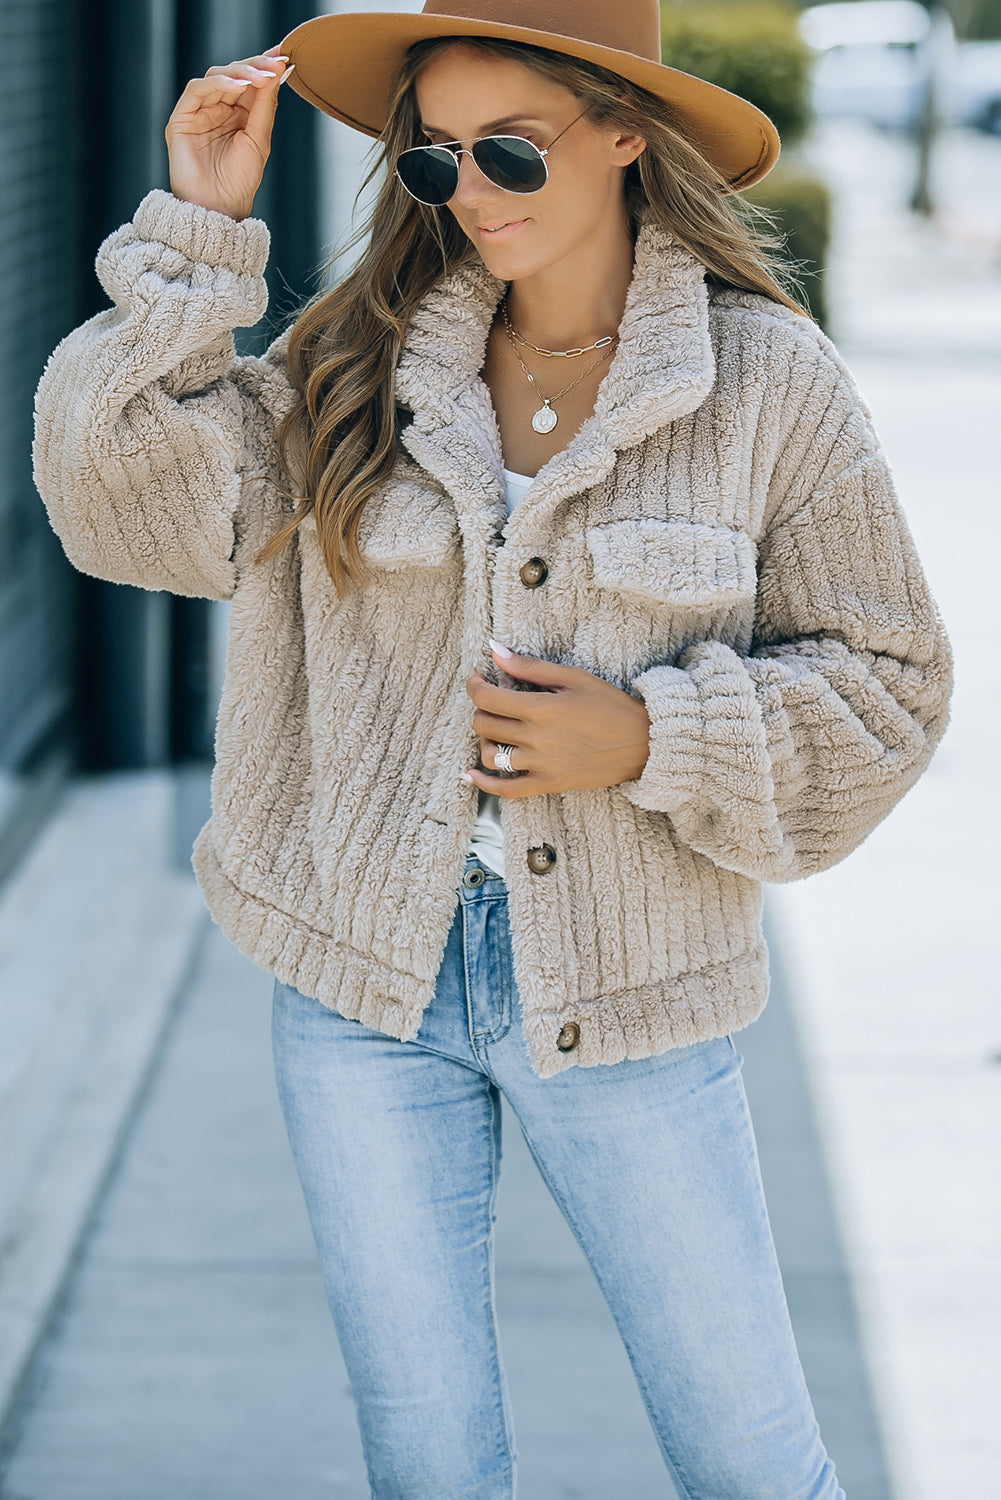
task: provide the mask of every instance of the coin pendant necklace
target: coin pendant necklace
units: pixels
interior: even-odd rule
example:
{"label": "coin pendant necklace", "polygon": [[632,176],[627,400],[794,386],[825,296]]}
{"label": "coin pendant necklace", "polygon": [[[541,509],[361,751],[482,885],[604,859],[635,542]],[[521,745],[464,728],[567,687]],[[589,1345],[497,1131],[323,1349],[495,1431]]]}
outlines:
{"label": "coin pendant necklace", "polygon": [[609,336],[586,348],[563,351],[535,350],[549,357],[576,357],[597,348],[602,350],[598,359],[579,376],[555,395],[548,398],[541,392],[533,375],[525,364],[518,349],[517,336],[509,320],[505,299],[502,310],[507,335],[513,351],[528,380],[538,393],[543,403],[532,417],[532,426],[535,432],[542,435],[552,432],[558,424],[558,416],[552,405],[571,392],[599,367],[612,353],[614,338]]}

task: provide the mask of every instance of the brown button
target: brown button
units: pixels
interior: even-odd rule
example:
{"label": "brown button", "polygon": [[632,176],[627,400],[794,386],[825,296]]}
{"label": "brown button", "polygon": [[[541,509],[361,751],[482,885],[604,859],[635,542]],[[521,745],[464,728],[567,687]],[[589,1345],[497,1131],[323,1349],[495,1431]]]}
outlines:
{"label": "brown button", "polygon": [[580,1036],[580,1026],[575,1022],[568,1022],[563,1025],[557,1037],[557,1047],[562,1051],[569,1051],[577,1046]]}
{"label": "brown button", "polygon": [[520,579],[527,588],[536,588],[545,581],[548,575],[548,568],[544,560],[539,557],[532,557],[520,568]]}
{"label": "brown button", "polygon": [[530,848],[527,855],[527,863],[532,873],[541,874],[547,873],[554,865],[556,861],[556,851],[548,843],[541,846]]}

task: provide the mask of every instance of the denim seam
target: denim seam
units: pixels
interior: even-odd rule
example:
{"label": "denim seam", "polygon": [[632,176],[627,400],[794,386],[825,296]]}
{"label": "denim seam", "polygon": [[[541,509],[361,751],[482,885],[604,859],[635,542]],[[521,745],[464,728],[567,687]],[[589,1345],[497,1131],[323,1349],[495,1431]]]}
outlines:
{"label": "denim seam", "polygon": [[467,907],[470,903],[462,901],[462,957],[467,1030],[471,1050],[480,1063],[475,1042],[468,954],[469,920],[467,916]]}
{"label": "denim seam", "polygon": [[489,1311],[490,1338],[493,1352],[492,1379],[496,1409],[500,1417],[500,1425],[506,1450],[504,1474],[510,1472],[512,1483],[512,1498],[514,1494],[514,1477],[517,1458],[514,1433],[509,1423],[504,1401],[501,1368],[501,1354],[495,1304],[495,1263],[494,1218],[500,1168],[500,1157],[497,1147],[497,1117],[501,1107],[500,1095],[496,1085],[492,1085],[493,1091],[490,1097],[491,1113],[489,1128],[490,1146],[490,1177],[491,1187],[487,1208],[487,1248],[485,1289]]}
{"label": "denim seam", "polygon": [[[513,1002],[513,968],[509,926],[507,940],[498,944],[499,954],[499,966],[495,981],[499,987],[498,1026],[496,1033],[492,1032],[485,1038],[486,1044],[499,1043],[507,1037],[513,1025],[515,1008]],[[506,892],[503,897],[490,899],[507,901]]]}
{"label": "denim seam", "polygon": [[[507,891],[485,897],[479,887],[474,900],[463,903],[463,966],[466,996],[467,1022],[467,1032],[471,1048],[482,1071],[496,1084],[496,1080],[490,1070],[487,1059],[480,1053],[480,1044],[503,1040],[510,1028],[514,1010],[508,1015],[506,1024],[502,1025],[499,1035],[495,1035],[493,1029],[478,1033],[474,1029],[473,1007],[468,960],[468,942],[469,928],[466,916],[465,907],[488,903],[495,904],[508,901]],[[501,945],[502,961],[505,965],[504,983],[510,985],[509,954],[510,943]],[[500,1020],[504,1020],[505,1008],[502,1004]]]}
{"label": "denim seam", "polygon": [[500,1041],[508,1035],[513,1024],[515,1011],[512,957],[512,950],[508,912],[505,907],[504,918],[506,930],[506,941],[500,944],[500,971],[497,976],[497,982],[499,986],[499,1010],[500,1024],[499,1035],[495,1040]]}

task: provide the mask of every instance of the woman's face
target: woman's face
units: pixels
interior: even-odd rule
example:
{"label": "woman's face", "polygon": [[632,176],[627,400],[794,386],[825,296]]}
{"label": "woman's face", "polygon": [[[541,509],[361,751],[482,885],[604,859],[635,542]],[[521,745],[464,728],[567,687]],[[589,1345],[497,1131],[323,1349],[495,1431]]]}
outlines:
{"label": "woman's face", "polygon": [[595,126],[588,117],[577,119],[586,105],[567,88],[543,77],[512,59],[490,56],[457,43],[432,57],[417,79],[416,92],[422,125],[429,143],[464,141],[491,134],[519,134],[543,150],[576,120],[546,159],[550,177],[543,190],[527,196],[495,187],[479,171],[469,154],[459,156],[459,187],[447,206],[490,270],[502,280],[516,280],[550,268],[590,243],[606,243],[610,229],[624,226],[623,174],[627,165],[639,156],[646,143],[613,125]]}

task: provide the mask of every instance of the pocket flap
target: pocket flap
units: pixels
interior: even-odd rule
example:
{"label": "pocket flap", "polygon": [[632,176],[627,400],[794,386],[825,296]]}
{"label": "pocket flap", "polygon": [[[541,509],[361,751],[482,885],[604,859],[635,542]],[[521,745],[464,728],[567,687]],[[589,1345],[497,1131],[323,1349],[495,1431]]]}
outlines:
{"label": "pocket flap", "polygon": [[[365,562],[379,570],[396,571],[412,567],[436,568],[445,565],[455,553],[460,537],[456,512],[448,497],[412,480],[394,478],[368,500],[361,515],[358,536],[359,549]],[[303,524],[315,528],[315,517],[311,514]]]}
{"label": "pocket flap", "polygon": [[646,517],[617,521],[588,528],[585,534],[593,564],[594,578],[597,585],[674,608],[699,609],[731,604],[742,598],[752,597],[756,589],[755,547],[748,533],[728,527]]}

